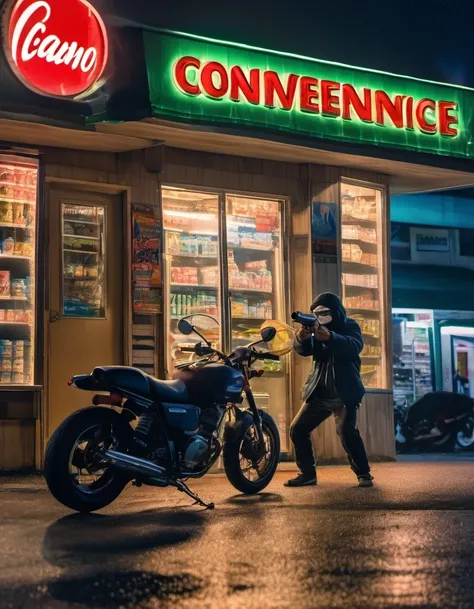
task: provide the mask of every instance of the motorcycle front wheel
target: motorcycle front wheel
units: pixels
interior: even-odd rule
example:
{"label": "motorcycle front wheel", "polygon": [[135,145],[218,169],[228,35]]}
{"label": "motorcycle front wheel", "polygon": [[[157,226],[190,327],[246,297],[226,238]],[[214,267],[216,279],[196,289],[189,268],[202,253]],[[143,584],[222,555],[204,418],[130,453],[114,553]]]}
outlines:
{"label": "motorcycle front wheel", "polygon": [[456,449],[463,451],[470,451],[474,450],[474,416],[469,416],[463,423],[462,427],[458,432],[456,438]]}
{"label": "motorcycle front wheel", "polygon": [[231,438],[225,442],[223,452],[224,468],[228,479],[237,490],[245,494],[255,494],[266,488],[273,478],[279,461],[280,451],[280,439],[278,429],[272,417],[265,412],[259,411],[262,419],[262,429],[265,445],[262,451],[255,426],[251,417],[247,417],[238,423]]}
{"label": "motorcycle front wheel", "polygon": [[98,455],[101,451],[109,449],[120,449],[120,438],[127,431],[118,413],[106,408],[86,408],[72,414],[59,426],[49,440],[45,456],[44,473],[49,490],[56,500],[74,511],[87,513],[99,510],[109,505],[121,494],[129,479],[118,471],[100,462]]}

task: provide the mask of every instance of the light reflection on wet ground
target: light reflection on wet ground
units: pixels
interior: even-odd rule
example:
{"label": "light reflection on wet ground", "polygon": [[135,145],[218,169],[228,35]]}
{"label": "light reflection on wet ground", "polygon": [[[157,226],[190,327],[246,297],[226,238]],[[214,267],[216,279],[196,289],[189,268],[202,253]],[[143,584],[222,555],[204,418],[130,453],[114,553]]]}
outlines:
{"label": "light reflection on wet ground", "polygon": [[280,472],[266,493],[253,497],[238,496],[222,476],[210,476],[192,487],[217,504],[213,513],[189,505],[187,499],[172,490],[129,489],[113,507],[94,517],[72,515],[60,507],[38,486],[5,481],[0,494],[1,520],[0,607],[33,609],[138,607],[143,609],[172,606],[193,609],[211,607],[247,607],[350,608],[420,607],[465,608],[474,606],[474,568],[471,561],[474,538],[474,494],[471,490],[474,473],[474,462],[381,465],[375,468],[378,484],[376,489],[358,489],[346,468],[327,468],[321,471],[319,488],[287,489],[281,486],[287,475]]}

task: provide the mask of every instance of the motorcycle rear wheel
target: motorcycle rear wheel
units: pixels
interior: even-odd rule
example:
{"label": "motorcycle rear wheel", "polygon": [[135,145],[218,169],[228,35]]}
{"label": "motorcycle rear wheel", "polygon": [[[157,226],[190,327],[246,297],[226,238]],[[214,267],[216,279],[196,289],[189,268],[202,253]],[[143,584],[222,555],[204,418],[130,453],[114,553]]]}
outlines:
{"label": "motorcycle rear wheel", "polygon": [[76,412],[63,421],[49,440],[45,456],[44,473],[49,490],[56,500],[74,511],[85,513],[97,511],[111,504],[121,493],[130,479],[111,467],[101,467],[94,462],[94,452],[103,448],[119,448],[119,438],[126,428],[119,414],[107,408],[87,408]]}
{"label": "motorcycle rear wheel", "polygon": [[253,458],[255,454],[254,449],[259,445],[255,427],[250,417],[243,420],[239,423],[231,440],[225,442],[223,452],[224,467],[227,477],[232,485],[239,491],[245,494],[255,494],[262,491],[272,480],[279,462],[280,450],[280,439],[278,429],[272,417],[265,412],[259,411],[262,418],[262,429],[265,441],[265,454],[257,460]]}

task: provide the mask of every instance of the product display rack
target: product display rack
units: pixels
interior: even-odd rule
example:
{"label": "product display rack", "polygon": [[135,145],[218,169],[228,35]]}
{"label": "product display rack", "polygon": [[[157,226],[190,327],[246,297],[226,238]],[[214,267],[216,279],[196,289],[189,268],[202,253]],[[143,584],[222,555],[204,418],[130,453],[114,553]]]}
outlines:
{"label": "product display rack", "polygon": [[36,161],[21,156],[0,156],[0,385],[26,386],[35,384],[35,330],[36,296],[35,284],[36,274],[36,238],[38,166]]}
{"label": "product display rack", "polygon": [[424,395],[433,390],[433,384],[431,360],[431,347],[428,326],[424,323],[412,322],[408,321],[407,330],[403,336],[403,351],[400,360],[393,365],[394,404],[409,406]]}
{"label": "product display rack", "polygon": [[357,321],[361,328],[364,340],[364,348],[361,354],[362,365],[361,372],[365,386],[369,389],[386,389],[388,385],[385,348],[384,299],[383,232],[382,215],[383,211],[382,190],[342,182],[341,200],[341,243],[342,289],[343,301],[349,316]]}

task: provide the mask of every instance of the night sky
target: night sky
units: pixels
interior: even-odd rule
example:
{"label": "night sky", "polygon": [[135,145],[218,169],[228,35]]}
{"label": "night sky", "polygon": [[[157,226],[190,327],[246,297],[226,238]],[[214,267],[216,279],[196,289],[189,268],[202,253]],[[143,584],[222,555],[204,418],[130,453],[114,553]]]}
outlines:
{"label": "night sky", "polygon": [[450,83],[474,86],[474,0],[361,0],[331,0],[327,2],[302,0],[290,2],[281,0],[242,0],[238,2],[210,0],[184,0],[180,2],[164,2],[160,0],[98,0],[97,4],[107,3],[108,10],[137,21],[241,43],[246,43],[266,48],[303,54],[316,58],[330,60]]}

